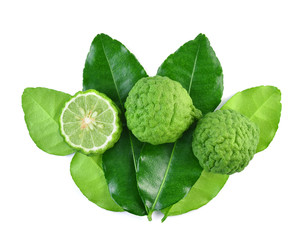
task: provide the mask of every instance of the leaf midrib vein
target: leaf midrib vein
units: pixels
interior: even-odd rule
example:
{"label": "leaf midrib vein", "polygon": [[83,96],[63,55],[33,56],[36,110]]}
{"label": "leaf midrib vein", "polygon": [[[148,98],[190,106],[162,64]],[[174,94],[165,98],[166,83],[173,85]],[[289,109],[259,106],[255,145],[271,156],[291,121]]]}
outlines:
{"label": "leaf midrib vein", "polygon": [[128,133],[131,147],[133,160],[134,164],[135,171],[136,173],[137,169],[135,155],[133,144],[130,131],[128,129]]}
{"label": "leaf midrib vein", "polygon": [[29,95],[31,98],[43,111],[44,112],[50,117],[53,121],[54,122],[58,125],[58,123],[55,119],[55,115],[54,117],[39,103],[30,93]]}
{"label": "leaf midrib vein", "polygon": [[267,103],[274,94],[277,94],[275,92],[273,93],[265,100],[263,104],[262,103],[252,115],[251,113],[251,117],[248,118],[251,120],[252,120],[252,119],[259,110]]}
{"label": "leaf midrib vein", "polygon": [[188,92],[190,94],[191,89],[194,76],[195,70],[197,65],[197,61],[199,53],[200,47],[200,43],[198,43],[198,46],[194,62],[194,65],[192,71],[190,82]]}
{"label": "leaf midrib vein", "polygon": [[109,67],[110,72],[112,77],[115,88],[120,102],[122,108],[123,110],[124,106],[122,102],[121,97],[119,93],[115,78],[110,64],[108,57],[106,53],[103,41],[100,42],[102,42],[103,52],[104,54]]}
{"label": "leaf midrib vein", "polygon": [[157,202],[157,200],[158,200],[166,180],[168,173],[171,163],[174,153],[175,148],[177,143],[177,140],[174,144],[171,154],[169,162],[165,173],[157,194],[154,202],[151,209],[150,208],[150,212],[151,214],[154,209]]}

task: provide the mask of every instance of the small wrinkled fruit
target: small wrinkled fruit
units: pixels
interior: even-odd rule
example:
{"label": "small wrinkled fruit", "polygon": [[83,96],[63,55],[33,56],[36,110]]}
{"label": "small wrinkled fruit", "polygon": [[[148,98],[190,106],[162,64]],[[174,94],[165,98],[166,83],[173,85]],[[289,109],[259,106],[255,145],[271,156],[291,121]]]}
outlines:
{"label": "small wrinkled fruit", "polygon": [[202,116],[201,111],[195,108],[191,98],[181,84],[166,77],[157,76],[153,77],[148,77],[140,79],[130,91],[125,103],[127,124],[128,127],[132,132],[140,141],[149,143],[155,145],[166,143],[174,142],[182,135],[184,131],[188,129],[195,119],[198,119]]}
{"label": "small wrinkled fruit", "polygon": [[259,140],[259,130],[258,126],[246,117],[235,111],[231,110],[220,110],[206,114],[198,123],[194,132],[192,146],[194,155],[198,158],[200,164],[204,170],[215,173],[224,174],[231,174],[242,171],[253,157],[256,152],[257,145]]}

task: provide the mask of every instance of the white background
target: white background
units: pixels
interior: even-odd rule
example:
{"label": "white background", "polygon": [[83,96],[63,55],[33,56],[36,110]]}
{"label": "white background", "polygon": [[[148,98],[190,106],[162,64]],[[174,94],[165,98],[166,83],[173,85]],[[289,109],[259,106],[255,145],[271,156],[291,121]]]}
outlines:
{"label": "white background", "polygon": [[[305,239],[305,141],[304,118],[305,18],[303,1],[192,1],[126,1],[21,1],[9,0],[0,2],[0,54],[1,108],[0,125],[1,129],[0,186],[0,239],[128,239],[189,239],[193,238],[203,239]],[[21,96],[24,88],[41,86],[73,94],[82,88],[82,72],[86,56],[94,36],[103,32],[122,42],[138,59],[150,75],[154,75],[165,58],[185,42],[194,38],[201,32],[207,35],[222,65],[224,73],[224,99],[243,89],[261,85],[275,85],[282,91],[282,116],[278,132],[268,149],[256,155],[246,170],[232,176],[218,196],[207,205],[198,210],[176,217],[169,217],[164,224],[160,223],[161,215],[155,215],[151,223],[144,217],[137,217],[127,213],[114,213],[102,209],[87,200],[80,192],[70,177],[69,168],[71,157],[59,157],[46,154],[37,148],[28,135],[21,106]]]}

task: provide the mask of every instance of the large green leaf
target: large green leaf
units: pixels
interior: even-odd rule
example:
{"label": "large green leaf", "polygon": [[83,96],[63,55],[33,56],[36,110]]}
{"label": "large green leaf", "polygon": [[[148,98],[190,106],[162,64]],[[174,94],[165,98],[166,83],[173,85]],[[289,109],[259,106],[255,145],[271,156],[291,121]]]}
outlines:
{"label": "large green leaf", "polygon": [[81,153],[76,153],[73,158],[70,165],[70,172],[73,179],[75,183],[83,194],[91,201],[102,208],[112,211],[123,211],[123,209],[116,204],[111,197],[108,188],[102,167],[102,158],[99,156],[87,156]]}
{"label": "large green leaf", "polygon": [[147,75],[144,69],[132,53],[120,42],[111,38],[105,34],[99,34],[94,39],[91,44],[90,50],[87,56],[83,73],[83,90],[94,89],[106,94],[109,97],[123,110],[123,105],[132,86],[141,78],[147,76]]}
{"label": "large green leaf", "polygon": [[[199,177],[202,171],[197,159],[193,154],[191,145],[193,129],[192,128],[175,143],[155,146],[146,144],[140,155],[139,163],[137,171],[137,178],[140,194],[148,209],[148,218],[151,219],[151,215],[154,210],[160,210],[169,206],[177,202],[185,196]],[[184,88],[186,88],[193,100],[194,105],[205,113],[214,110],[220,102],[223,90],[222,69],[218,60],[206,37],[200,33],[194,40],[188,42],[167,58],[158,71],[158,75],[166,76],[181,83]]]}
{"label": "large green leaf", "polygon": [[58,155],[67,155],[75,152],[64,140],[60,133],[59,128],[59,117],[61,113],[61,110],[65,102],[69,100],[71,96],[68,94],[61,92],[45,88],[26,88],[23,93],[22,98],[22,106],[25,116],[24,116],[27,127],[30,135],[32,139],[39,148],[44,151],[51,154]]}
{"label": "large green leaf", "polygon": [[[83,74],[84,79],[83,84],[83,89],[95,89],[106,94],[110,98],[115,101],[123,113],[124,111],[124,103],[129,91],[140,78],[147,76],[146,72],[134,56],[124,45],[104,34],[99,34],[94,39],[87,57]],[[146,215],[146,210],[139,195],[136,180],[136,154],[137,149],[142,147],[142,143],[133,137],[131,133],[126,126],[125,120],[122,113],[123,127],[123,131],[120,139],[113,148],[105,152],[103,156],[103,164],[105,175],[109,188],[110,193],[113,199],[126,211],[139,215]]]}
{"label": "large green leaf", "polygon": [[214,51],[210,45],[208,38],[204,34],[199,34],[195,39],[186,43],[166,59],[160,67],[157,74],[161,76],[166,76],[181,83],[184,88],[189,92],[193,100],[195,107],[201,110],[203,114],[214,110],[220,103],[223,91],[223,77],[222,68],[219,61],[216,56]]}
{"label": "large green leaf", "polygon": [[163,221],[169,216],[179,215],[199,208],[206,204],[216,196],[225,184],[229,176],[220,174],[215,174],[203,171],[200,177],[189,192],[187,196],[177,203],[169,207],[162,210],[164,214]]}
{"label": "large green leaf", "polygon": [[257,152],[262,151],[267,148],[274,137],[277,130],[280,119],[281,113],[281,93],[279,89],[275,87],[271,86],[259,86],[242,91],[237,93],[225,103],[222,109],[231,109],[237,111],[246,116],[256,123],[260,129],[260,137],[259,142],[257,148]]}

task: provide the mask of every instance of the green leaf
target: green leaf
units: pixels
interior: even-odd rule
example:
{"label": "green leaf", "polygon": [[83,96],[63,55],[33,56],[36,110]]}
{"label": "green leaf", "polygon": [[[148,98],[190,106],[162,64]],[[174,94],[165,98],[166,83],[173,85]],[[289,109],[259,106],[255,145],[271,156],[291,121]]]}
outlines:
{"label": "green leaf", "polygon": [[151,220],[151,216],[154,210],[160,210],[169,206],[177,202],[187,194],[194,183],[196,182],[202,171],[198,161],[193,154],[191,144],[194,127],[193,127],[185,133],[183,137],[179,139],[176,143],[159,145],[155,145],[145,144],[140,156],[137,174],[138,185],[140,190],[140,193],[145,202],[148,209],[148,219]]}
{"label": "green leaf", "polygon": [[[134,56],[124,45],[104,34],[99,34],[94,39],[92,43],[87,57],[83,74],[84,79],[83,84],[83,89],[95,89],[106,94],[109,97],[117,104],[123,113],[124,111],[124,103],[129,92],[136,82],[140,79],[147,76],[146,72]],[[135,172],[137,159],[136,151],[143,146],[139,141],[132,136],[131,132],[127,129],[124,117],[122,115],[123,125],[123,131],[120,140],[110,149],[103,154],[103,164],[105,175],[109,188],[110,193],[112,197],[124,210],[137,215],[145,215],[146,211],[138,191]]]}
{"label": "green leaf", "polygon": [[[202,171],[197,159],[193,154],[191,145],[193,129],[191,128],[176,143],[155,146],[146,144],[140,155],[140,159],[137,171],[137,177],[140,194],[149,211],[148,215],[149,221],[153,211],[162,209],[174,204],[184,197],[199,178]],[[188,42],[167,58],[158,70],[158,75],[166,76],[181,83],[183,87],[187,90],[193,100],[194,105],[204,113],[214,110],[220,102],[223,90],[222,69],[213,49],[211,47],[207,38],[203,35],[199,34],[196,39]]]}
{"label": "green leaf", "polygon": [[101,156],[87,156],[81,153],[76,153],[73,158],[70,165],[70,172],[73,179],[76,184],[80,190],[89,200],[102,208],[112,211],[123,211],[123,209],[116,204],[111,197],[108,188],[102,167],[102,160]]}
{"label": "green leaf", "polygon": [[24,116],[25,120],[30,136],[37,146],[37,147],[46,152],[51,154],[64,156],[75,152],[64,140],[60,133],[59,128],[59,119],[61,112],[63,106],[65,102],[69,100],[71,96],[68,94],[61,92],[45,88],[26,88],[23,93],[22,98],[22,107],[24,112]]}
{"label": "green leaf", "polygon": [[203,171],[200,177],[189,192],[187,196],[177,203],[161,211],[164,213],[164,218],[161,220],[163,221],[169,216],[179,215],[199,208],[206,204],[216,196],[225,184],[229,176],[220,174],[215,174]]}
{"label": "green leaf", "polygon": [[280,119],[281,113],[281,93],[279,89],[275,87],[271,86],[259,86],[242,91],[237,93],[225,103],[222,109],[231,109],[241,113],[257,124],[260,129],[260,137],[259,142],[257,148],[257,152],[262,151],[267,148],[274,137],[277,130]]}
{"label": "green leaf", "polygon": [[111,38],[105,34],[99,34],[94,39],[91,44],[90,50],[87,56],[83,73],[83,90],[94,89],[105,94],[109,97],[123,110],[124,109],[123,105],[130,90],[135,83],[140,79],[147,76],[145,71],[133,54],[131,54],[127,48],[120,42]]}
{"label": "green leaf", "polygon": [[223,77],[222,68],[219,61],[216,56],[214,51],[210,45],[208,38],[204,34],[199,34],[195,39],[186,43],[166,59],[160,67],[157,74],[161,76],[166,76],[181,83],[184,88],[188,91],[193,100],[195,107],[201,110],[203,114],[214,110],[220,103],[223,91]]}

